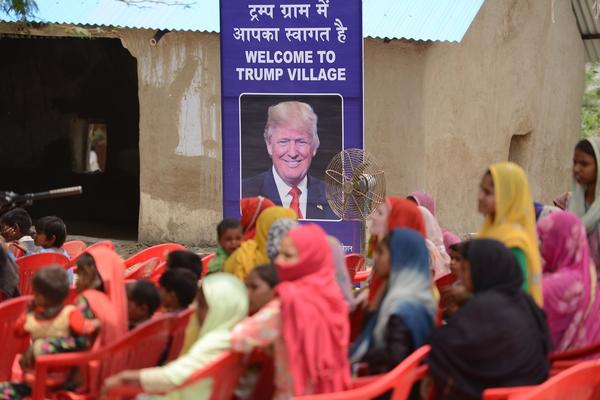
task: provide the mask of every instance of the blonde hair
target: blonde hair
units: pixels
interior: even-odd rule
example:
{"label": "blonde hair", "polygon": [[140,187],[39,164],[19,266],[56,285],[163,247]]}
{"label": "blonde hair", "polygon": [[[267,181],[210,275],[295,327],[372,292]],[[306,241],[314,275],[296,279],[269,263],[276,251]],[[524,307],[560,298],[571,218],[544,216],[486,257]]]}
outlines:
{"label": "blonde hair", "polygon": [[269,107],[267,121],[264,132],[264,138],[266,142],[269,142],[274,129],[284,126],[288,128],[304,132],[308,132],[312,134],[312,141],[311,148],[318,149],[320,142],[317,132],[317,122],[318,118],[309,104],[303,102],[293,101],[285,101]]}

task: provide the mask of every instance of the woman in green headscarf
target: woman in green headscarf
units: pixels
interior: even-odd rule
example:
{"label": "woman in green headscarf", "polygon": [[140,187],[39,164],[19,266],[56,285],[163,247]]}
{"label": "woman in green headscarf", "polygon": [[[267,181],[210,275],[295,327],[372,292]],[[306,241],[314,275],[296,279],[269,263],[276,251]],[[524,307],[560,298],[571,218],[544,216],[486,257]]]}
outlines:
{"label": "woman in green headscarf", "polygon": [[132,371],[124,371],[107,379],[104,385],[105,391],[116,386],[128,385],[141,386],[146,393],[161,392],[171,392],[164,398],[187,400],[208,399],[211,393],[212,381],[204,380],[195,385],[180,391],[171,391],[177,386],[181,384],[193,373],[209,364],[219,356],[230,349],[230,338],[232,328],[248,315],[248,296],[246,288],[240,280],[230,274],[220,273],[215,273],[204,278],[199,285],[197,298],[196,317],[201,327],[197,339],[188,351],[184,353],[178,358],[165,366]]}

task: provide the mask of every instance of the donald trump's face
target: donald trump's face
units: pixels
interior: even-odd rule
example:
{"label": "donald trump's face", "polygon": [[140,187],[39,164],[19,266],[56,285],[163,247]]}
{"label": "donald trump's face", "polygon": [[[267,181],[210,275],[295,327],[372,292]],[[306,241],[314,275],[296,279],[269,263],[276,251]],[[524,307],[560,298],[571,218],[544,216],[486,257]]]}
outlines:
{"label": "donald trump's face", "polygon": [[266,142],[268,152],[271,157],[275,169],[278,175],[290,186],[298,185],[307,174],[311,164],[312,159],[316,153],[316,149],[313,142],[313,138],[312,133],[283,127],[275,127]]}

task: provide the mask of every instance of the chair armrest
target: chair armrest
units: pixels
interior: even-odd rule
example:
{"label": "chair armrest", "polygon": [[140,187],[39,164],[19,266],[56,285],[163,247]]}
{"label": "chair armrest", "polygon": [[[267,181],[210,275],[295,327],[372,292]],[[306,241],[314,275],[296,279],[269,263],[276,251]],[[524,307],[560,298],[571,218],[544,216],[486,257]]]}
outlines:
{"label": "chair armrest", "polygon": [[352,380],[352,389],[354,389],[359,388],[372,383],[373,382],[379,379],[383,376],[385,375],[382,374],[378,374],[380,375],[375,375],[360,377],[357,378]]}
{"label": "chair armrest", "polygon": [[524,393],[531,390],[537,386],[517,386],[519,387],[498,388],[494,388],[486,389],[483,394],[482,400],[507,400],[511,396],[517,394]]}
{"label": "chair armrest", "polygon": [[131,398],[141,393],[143,393],[143,389],[139,386],[118,386],[112,388],[107,392],[106,399],[109,400],[119,400],[123,398]]}

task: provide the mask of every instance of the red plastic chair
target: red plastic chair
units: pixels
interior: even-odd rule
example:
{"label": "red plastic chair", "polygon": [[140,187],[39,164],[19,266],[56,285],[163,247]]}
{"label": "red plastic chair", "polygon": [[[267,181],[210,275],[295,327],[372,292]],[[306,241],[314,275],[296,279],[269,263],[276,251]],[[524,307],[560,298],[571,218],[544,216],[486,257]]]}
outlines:
{"label": "red plastic chair", "polygon": [[135,278],[135,280],[140,279],[150,278],[152,274],[156,267],[158,267],[161,261],[158,257],[153,257],[149,259],[126,269],[124,274],[125,278],[130,280]]}
{"label": "red plastic chair", "polygon": [[252,354],[248,363],[249,366],[258,366],[260,372],[256,383],[254,389],[249,398],[251,400],[255,400],[272,399],[275,391],[274,381],[275,373],[274,362],[273,358],[262,351],[256,350]]}
{"label": "red plastic chair", "polygon": [[[199,370],[194,373],[182,384],[171,391],[174,392],[192,386],[200,381],[207,379],[212,379],[212,388],[210,400],[218,400],[231,399],[237,384],[241,376],[245,369],[244,357],[241,353],[227,352],[219,357],[207,367]],[[124,398],[130,398],[142,392],[141,387],[129,386],[123,386],[111,389],[108,393],[107,400],[116,400]]]}
{"label": "red plastic chair", "polygon": [[381,395],[393,389],[391,400],[402,400],[407,399],[414,384],[423,378],[427,372],[427,365],[421,363],[428,354],[432,348],[427,345],[421,347],[414,352],[391,371],[383,375],[356,380],[353,384],[354,388],[348,391],[333,393],[295,397],[298,400],[356,400],[371,399]]}
{"label": "red plastic chair", "polygon": [[70,258],[72,259],[76,257],[87,247],[86,243],[80,240],[72,240],[64,243],[62,247],[69,255]]}
{"label": "red plastic chair", "polygon": [[83,249],[76,255],[71,257],[71,258],[69,266],[74,266],[76,263],[78,258],[84,253],[93,248],[100,247],[106,247],[110,249],[110,250],[114,250],[115,246],[113,242],[109,240],[102,240],[88,246]]}
{"label": "red plastic chair", "polygon": [[593,356],[598,356],[600,353],[600,342],[578,349],[574,349],[562,352],[557,352],[549,354],[549,360],[552,362],[550,375],[552,376],[571,367],[576,365],[582,361],[581,359]]}
{"label": "red plastic chair", "polygon": [[455,275],[451,273],[448,273],[444,275],[435,280],[436,287],[440,290],[449,286],[450,286],[455,283],[458,279]]}
{"label": "red plastic chair", "polygon": [[163,261],[157,266],[153,270],[149,279],[157,286],[158,286],[160,278],[164,273],[166,270],[166,261]]}
{"label": "red plastic chair", "polygon": [[356,273],[361,270],[365,263],[365,258],[363,255],[356,253],[352,253],[345,256],[345,260],[349,275],[351,280],[355,281],[354,280]]}
{"label": "red plastic chair", "polygon": [[28,256],[22,257],[16,260],[16,263],[19,268],[19,288],[21,295],[27,295],[32,294],[31,279],[35,272],[42,268],[52,265],[59,265],[66,268],[69,264],[70,260],[64,255],[57,253],[37,253]]}
{"label": "red plastic chair", "polygon": [[0,382],[11,380],[12,368],[16,355],[23,350],[25,344],[23,339],[17,337],[14,333],[17,320],[27,311],[28,305],[33,296],[22,296],[17,298],[11,299],[0,303],[0,337],[2,341],[2,350],[0,353]]}
{"label": "red plastic chair", "polygon": [[216,253],[211,253],[202,258],[202,272],[201,277],[203,277],[207,274],[208,270],[208,265],[211,260],[215,257],[216,257]]}
{"label": "red plastic chair", "polygon": [[[516,391],[507,397],[504,397],[508,400],[535,400],[539,399],[566,400],[576,399],[579,400],[591,400],[600,398],[600,361],[596,360],[583,362],[551,378],[542,384],[536,386],[522,387],[520,391],[516,388],[512,389]],[[488,389],[484,394],[499,390],[501,389]],[[484,396],[484,399],[489,399]]]}
{"label": "red plastic chair", "polygon": [[184,341],[185,337],[185,333],[190,317],[194,313],[194,309],[186,309],[188,310],[182,311],[171,319],[171,328],[170,326],[171,339],[169,351],[167,358],[168,363],[169,362],[177,358],[180,354]]}
{"label": "red plastic chair", "polygon": [[170,334],[171,316],[164,316],[150,320],[109,345],[98,350],[85,352],[50,355],[37,357],[35,365],[35,380],[32,386],[33,392],[31,396],[32,400],[42,400],[46,396],[48,376],[54,369],[77,366],[86,368],[87,379],[84,393],[60,392],[61,398],[95,399],[99,398],[101,386],[105,379],[126,369],[135,370],[157,366],[167,343]]}
{"label": "red plastic chair", "polygon": [[357,271],[354,277],[353,282],[354,283],[358,283],[366,281],[370,276],[372,271],[370,268],[369,270],[361,271]]}
{"label": "red plastic chair", "polygon": [[164,243],[162,244],[156,245],[143,250],[135,254],[124,261],[126,268],[130,267],[136,264],[146,261],[151,258],[155,257],[159,258],[161,262],[166,260],[168,253],[177,250],[187,250],[184,246],[174,243]]}

